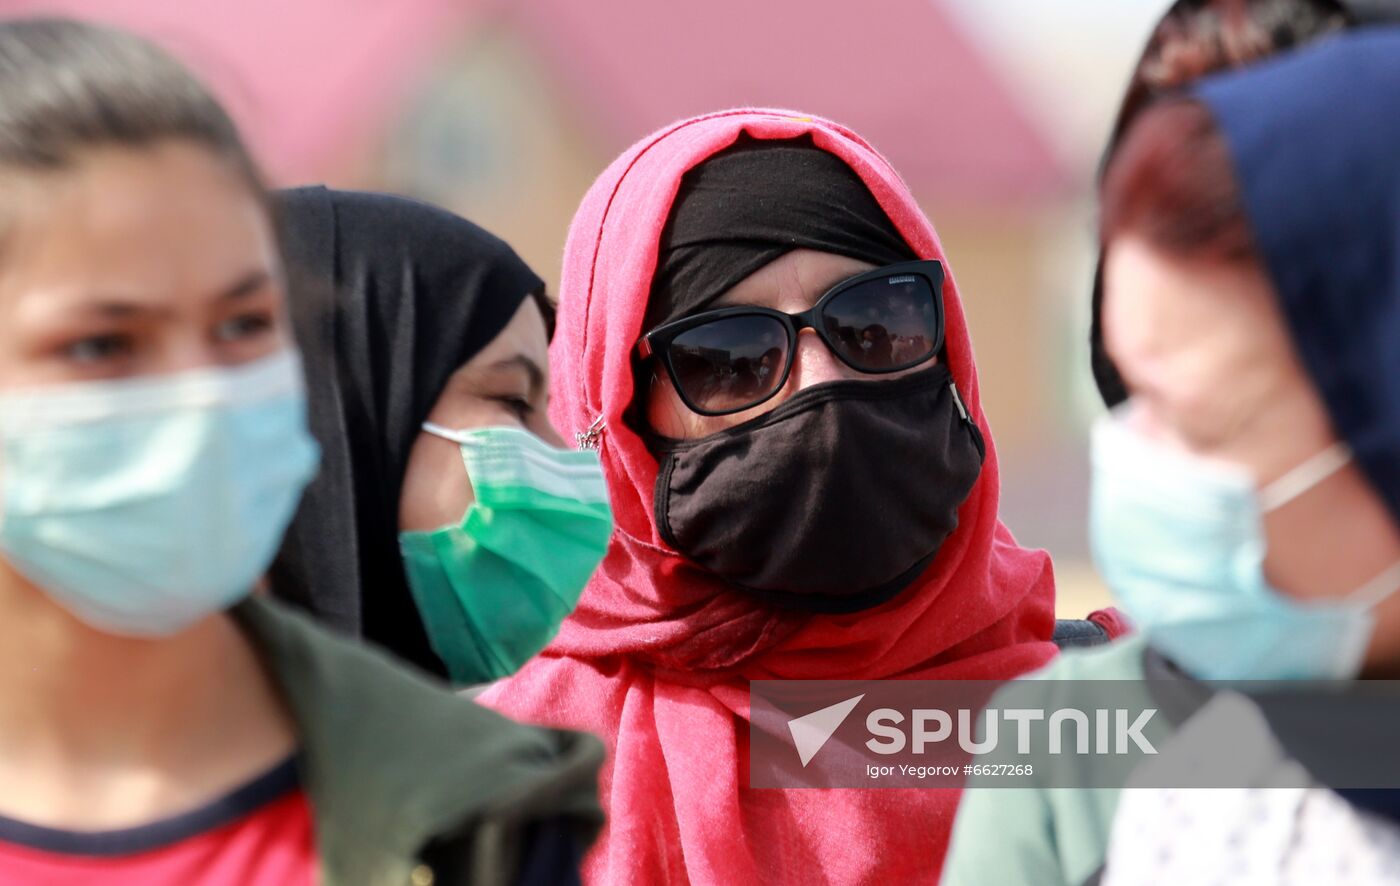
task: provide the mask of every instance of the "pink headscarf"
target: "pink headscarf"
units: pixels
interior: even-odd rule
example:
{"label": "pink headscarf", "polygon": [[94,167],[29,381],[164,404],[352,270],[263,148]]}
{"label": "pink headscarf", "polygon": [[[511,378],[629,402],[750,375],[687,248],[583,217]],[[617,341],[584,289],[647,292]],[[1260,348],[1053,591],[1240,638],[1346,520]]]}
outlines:
{"label": "pink headscarf", "polygon": [[553,645],[513,678],[484,695],[483,702],[527,721],[587,730],[604,737],[612,753],[601,787],[610,825],[587,860],[586,873],[592,883],[895,883],[937,879],[959,794],[952,790],[753,790],[748,787],[748,681],[760,679],[1005,679],[1041,666],[1053,657],[1053,579],[1047,554],[1020,548],[998,518],[999,477],[996,454],[980,403],[972,350],[956,284],[950,271],[944,289],[948,366],[988,444],[981,477],[959,512],[959,525],[917,584],[880,608],[848,615],[813,615],[772,610],[733,592],[665,546],[656,529],[653,494],[659,462],[622,419],[634,396],[631,356],[642,326],[661,233],[684,173],[739,138],[786,139],[810,134],[816,146],[840,157],[860,176],[915,253],[947,262],[935,232],[892,167],[859,136],[835,123],[787,111],[752,109],[717,113],[677,123],[644,139],[618,158],[594,184],[573,221],[566,250],[558,328],[551,351],[553,420],[564,432],[583,432],[602,418],[601,454],[617,523],[611,550]]}

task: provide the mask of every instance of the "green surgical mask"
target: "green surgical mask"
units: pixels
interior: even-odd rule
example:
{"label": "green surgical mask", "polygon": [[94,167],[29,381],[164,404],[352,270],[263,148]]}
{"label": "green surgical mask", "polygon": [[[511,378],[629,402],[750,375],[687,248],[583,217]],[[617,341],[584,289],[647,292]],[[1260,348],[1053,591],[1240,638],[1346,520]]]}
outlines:
{"label": "green surgical mask", "polygon": [[599,459],[595,452],[558,450],[520,429],[502,427],[456,431],[425,422],[425,431],[458,443],[476,499],[460,522],[431,531],[403,532],[399,541],[408,581],[431,644],[457,685],[491,682],[514,673],[552,640],[606,552],[612,529],[612,516]]}

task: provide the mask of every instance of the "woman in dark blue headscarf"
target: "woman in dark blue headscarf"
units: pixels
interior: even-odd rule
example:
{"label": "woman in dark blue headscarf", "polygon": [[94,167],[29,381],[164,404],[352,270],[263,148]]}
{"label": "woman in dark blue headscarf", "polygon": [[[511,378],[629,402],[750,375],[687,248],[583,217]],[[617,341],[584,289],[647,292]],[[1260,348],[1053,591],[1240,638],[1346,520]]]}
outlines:
{"label": "woman in dark blue headscarf", "polygon": [[[1106,169],[1128,127],[1154,102],[1212,73],[1248,66],[1344,30],[1400,22],[1400,0],[1175,0],[1155,25],[1136,64],[1119,109],[1102,162]],[[1091,367],[1102,398],[1111,409],[1127,398],[1122,377],[1104,348],[1101,318],[1103,296],[1101,256],[1092,291],[1090,342]]]}
{"label": "woman in dark blue headscarf", "polygon": [[[1128,129],[1106,173],[1102,193],[1105,345],[1126,383],[1128,399],[1094,429],[1092,545],[1102,575],[1142,634],[1107,649],[1065,656],[1048,671],[1050,678],[1154,680],[1204,691],[1208,680],[1339,681],[1400,674],[1400,213],[1400,30],[1386,27],[1336,38],[1280,60],[1205,82],[1190,94],[1149,108]],[[960,812],[945,882],[1048,883],[1198,882],[1223,875],[1259,882],[1342,882],[1389,882],[1400,861],[1400,814],[1391,791],[1367,791],[1393,753],[1359,780],[1327,774],[1364,744],[1394,749],[1400,738],[1394,703],[1330,704],[1322,731],[1319,697],[1303,695],[1285,708],[1251,700],[1278,759],[1257,776],[1266,783],[1283,771],[1311,773],[1310,788],[1258,792],[1237,772],[1234,791],[969,791]],[[1199,728],[1210,705],[1163,706],[1172,723]]]}

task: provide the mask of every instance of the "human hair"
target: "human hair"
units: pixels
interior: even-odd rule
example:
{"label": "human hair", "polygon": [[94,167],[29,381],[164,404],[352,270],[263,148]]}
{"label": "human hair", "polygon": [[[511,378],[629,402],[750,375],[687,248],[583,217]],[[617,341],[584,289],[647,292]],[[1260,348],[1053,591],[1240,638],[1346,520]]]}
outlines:
{"label": "human hair", "polygon": [[1135,118],[1157,97],[1191,83],[1208,74],[1247,65],[1349,26],[1349,15],[1336,0],[1177,0],[1154,29],[1133,73],[1110,140],[1110,154]]}
{"label": "human hair", "polygon": [[53,172],[73,167],[85,152],[104,147],[143,148],[178,139],[203,147],[229,163],[265,205],[269,205],[265,185],[232,120],[214,97],[179,61],[148,41],[116,29],[67,19],[34,18],[0,21],[0,171]]}
{"label": "human hair", "polygon": [[533,300],[540,311],[545,326],[547,339],[552,341],[557,323],[557,306],[543,287],[531,292],[528,297]]}
{"label": "human hair", "polygon": [[1136,233],[1162,252],[1179,257],[1240,261],[1253,260],[1256,255],[1252,233],[1226,143],[1209,111],[1198,100],[1176,99],[1148,108],[1130,128],[1106,170],[1101,187],[1101,245],[1105,247],[1116,235]]}
{"label": "human hair", "polygon": [[[1108,142],[1101,170],[1101,186],[1129,130],[1149,108],[1206,75],[1246,66],[1355,24],[1368,13],[1357,14],[1355,0],[1325,0],[1176,0],[1153,31],[1135,67]],[[1106,402],[1112,407],[1127,398],[1127,391],[1103,345],[1101,324],[1102,260],[1094,282],[1091,328],[1091,362],[1095,380]],[[1146,206],[1157,197],[1172,197],[1159,189],[1154,193],[1118,193],[1115,199]],[[1219,207],[1228,202],[1217,188],[1214,200],[1200,190],[1195,196]],[[1166,242],[1181,242],[1180,231],[1173,235],[1163,227],[1158,233]],[[1222,244],[1241,233],[1237,228],[1233,233],[1216,231]],[[1118,206],[1114,217],[1120,219],[1134,206]],[[1107,242],[1111,233],[1101,227],[1101,242]],[[1373,6],[1388,6],[1396,0],[1378,0]],[[1196,130],[1196,137],[1209,140],[1207,132]],[[1167,218],[1157,218],[1158,225],[1168,226]],[[1185,164],[1188,158],[1176,158],[1172,163]],[[1160,138],[1152,138],[1159,143],[1154,150],[1161,154]],[[1177,121],[1189,129],[1192,121]],[[1199,237],[1209,241],[1205,231],[1199,231]]]}

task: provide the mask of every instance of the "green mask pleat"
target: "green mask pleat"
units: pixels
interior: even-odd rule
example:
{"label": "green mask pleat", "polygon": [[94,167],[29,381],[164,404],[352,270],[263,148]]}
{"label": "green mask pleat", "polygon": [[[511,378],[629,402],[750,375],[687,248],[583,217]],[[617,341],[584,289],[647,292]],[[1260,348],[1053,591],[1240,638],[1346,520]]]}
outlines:
{"label": "green mask pleat", "polygon": [[596,454],[554,450],[521,430],[486,429],[455,433],[477,498],[460,523],[429,532],[403,532],[401,549],[408,580],[432,645],[457,684],[485,683],[514,673],[554,638],[606,551],[613,523]]}

